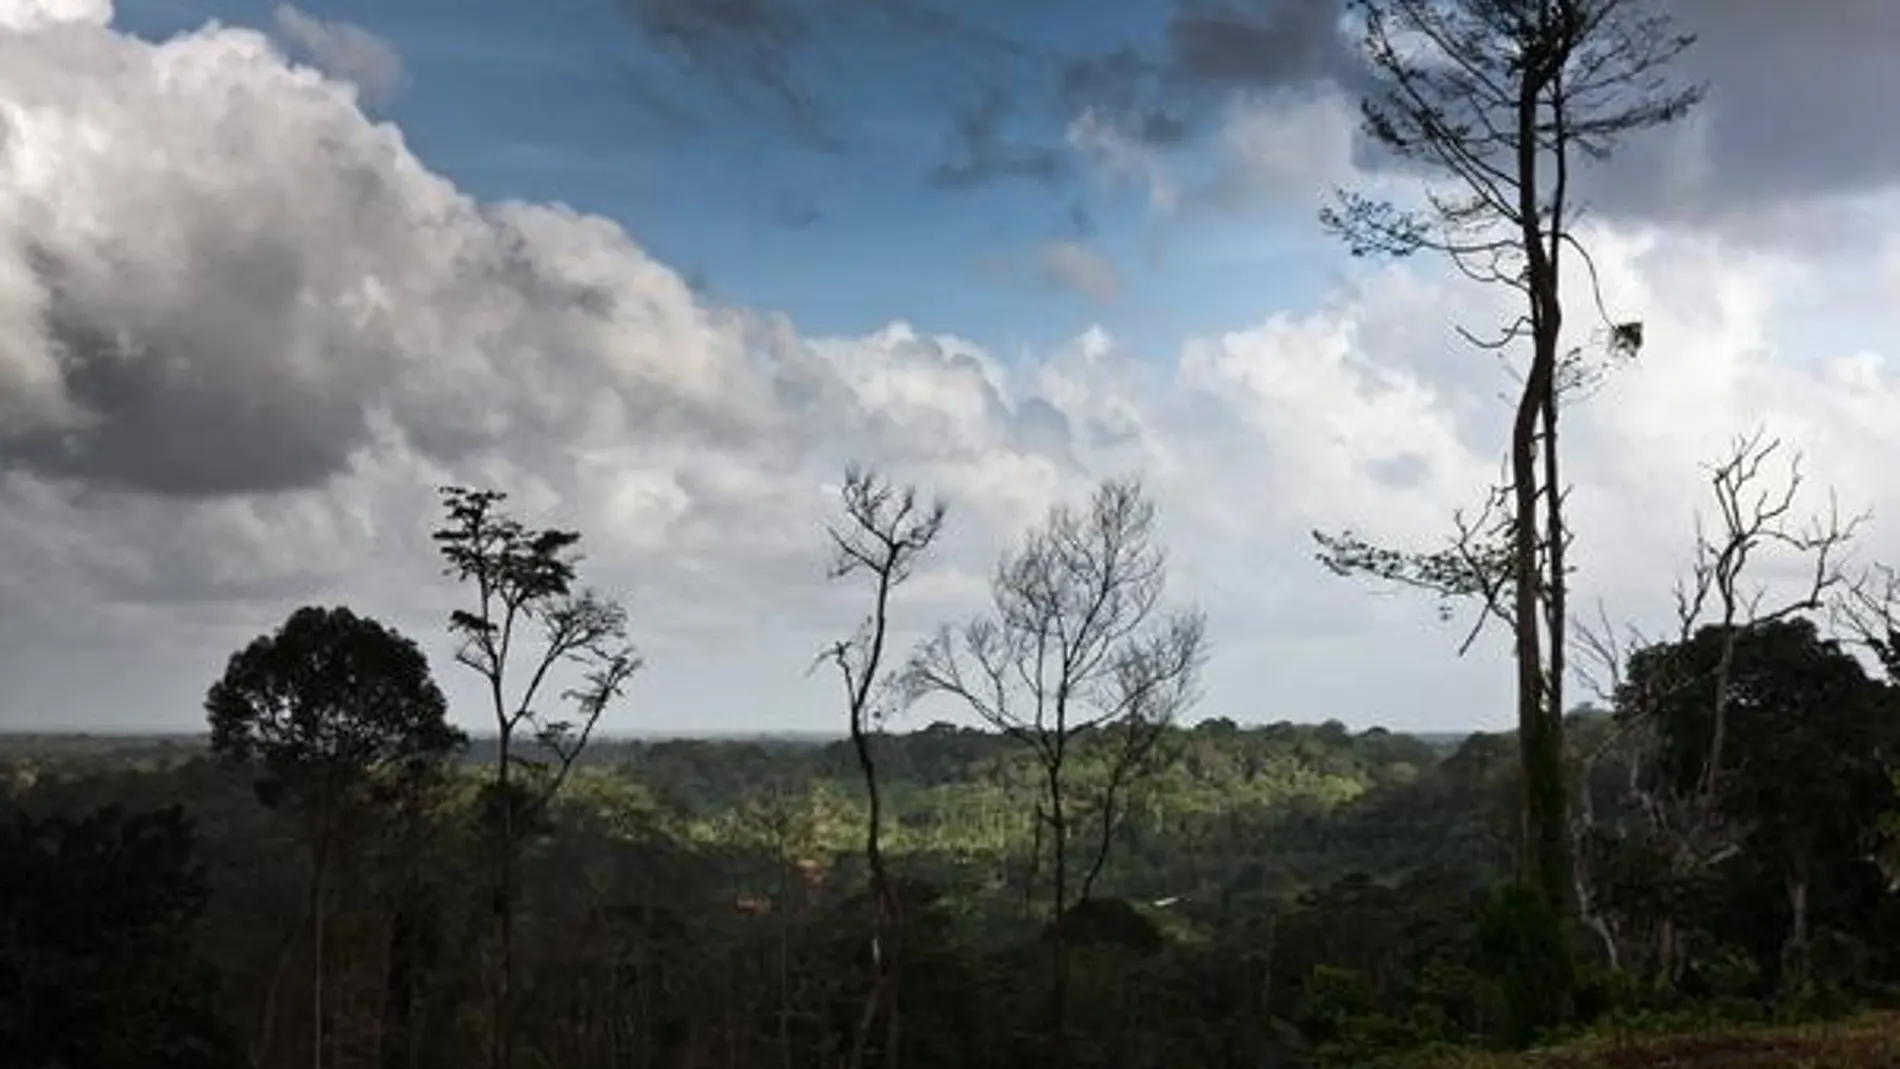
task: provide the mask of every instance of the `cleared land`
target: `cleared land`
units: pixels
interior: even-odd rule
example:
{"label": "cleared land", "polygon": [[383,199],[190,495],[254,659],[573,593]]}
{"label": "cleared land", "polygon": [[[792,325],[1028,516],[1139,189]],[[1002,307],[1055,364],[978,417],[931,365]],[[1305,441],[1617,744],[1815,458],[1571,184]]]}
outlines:
{"label": "cleared land", "polygon": [[1549,1050],[1518,1054],[1461,1054],[1427,1063],[1431,1069],[1900,1069],[1900,1013],[1868,1014],[1845,1021],[1768,1029],[1737,1029],[1664,1037],[1602,1038]]}

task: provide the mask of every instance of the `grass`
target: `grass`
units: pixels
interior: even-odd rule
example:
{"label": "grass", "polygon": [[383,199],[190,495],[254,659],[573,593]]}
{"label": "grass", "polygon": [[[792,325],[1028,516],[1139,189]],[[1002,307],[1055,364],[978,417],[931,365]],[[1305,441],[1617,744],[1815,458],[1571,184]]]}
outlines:
{"label": "grass", "polygon": [[1645,1037],[1599,1037],[1546,1050],[1523,1053],[1470,1053],[1428,1063],[1425,1069],[1892,1069],[1900,1066],[1900,1013],[1867,1014],[1841,1021],[1784,1027],[1730,1028],[1669,1036]]}

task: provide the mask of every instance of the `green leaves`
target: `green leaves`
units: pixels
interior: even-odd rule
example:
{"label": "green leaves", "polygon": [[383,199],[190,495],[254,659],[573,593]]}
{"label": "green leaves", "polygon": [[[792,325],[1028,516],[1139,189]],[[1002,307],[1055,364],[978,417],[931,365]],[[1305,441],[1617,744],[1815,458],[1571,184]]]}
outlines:
{"label": "green leaves", "polygon": [[[560,529],[531,530],[500,510],[508,495],[500,491],[447,487],[440,491],[448,522],[432,535],[448,565],[447,573],[461,581],[475,581],[485,600],[491,598],[507,611],[533,613],[569,592],[577,573],[579,533]],[[451,615],[451,628],[471,638],[487,637],[504,624],[493,615],[457,611]]]}
{"label": "green leaves", "polygon": [[268,806],[282,793],[332,793],[383,766],[444,757],[460,745],[462,735],[446,722],[446,701],[433,679],[425,656],[414,642],[384,625],[343,608],[304,607],[294,612],[275,633],[260,637],[232,657],[223,676],[210,687],[205,702],[214,751],[232,763],[260,765],[269,794],[259,794]]}

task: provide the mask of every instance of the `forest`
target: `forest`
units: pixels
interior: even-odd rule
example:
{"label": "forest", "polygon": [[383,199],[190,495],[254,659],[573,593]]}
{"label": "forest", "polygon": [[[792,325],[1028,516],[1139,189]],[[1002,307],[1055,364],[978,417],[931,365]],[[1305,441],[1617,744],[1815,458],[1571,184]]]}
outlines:
{"label": "forest", "polygon": [[[1695,39],[1643,0],[1365,0],[1354,5],[1369,75],[1363,134],[1425,179],[1415,206],[1344,190],[1319,219],[1356,256],[1434,257],[1511,302],[1494,330],[1455,329],[1477,352],[1518,358],[1502,480],[1426,549],[1316,530],[1316,568],[1437,599],[1449,657],[1501,631],[1516,695],[1509,732],[1436,740],[1329,724],[1242,724],[1246,710],[1201,708],[1208,619],[1170,594],[1155,505],[1139,476],[1105,478],[1085,500],[1057,502],[998,551],[984,607],[950,624],[910,617],[905,584],[928,569],[955,508],[869,464],[844,473],[827,526],[809,532],[861,609],[812,663],[835,687],[837,739],[623,740],[596,730],[633,700],[643,663],[637,608],[585,583],[581,533],[519,515],[498,487],[444,487],[433,542],[462,606],[420,641],[380,621],[385,608],[306,605],[205,673],[204,733],[170,738],[15,736],[0,742],[0,1061],[33,1069],[761,1069],[1616,1065],[1900,1065],[1900,570],[1861,555],[1867,516],[1816,505],[1795,445],[1750,429],[1710,461],[1666,619],[1639,624],[1572,601],[1575,558],[1559,418],[1645,349],[1643,322],[1610,316],[1581,237],[1578,177],[1631,135],[1679,121],[1704,97],[1666,72]],[[450,710],[437,670],[475,684],[475,704]],[[924,702],[956,716],[916,723]]]}

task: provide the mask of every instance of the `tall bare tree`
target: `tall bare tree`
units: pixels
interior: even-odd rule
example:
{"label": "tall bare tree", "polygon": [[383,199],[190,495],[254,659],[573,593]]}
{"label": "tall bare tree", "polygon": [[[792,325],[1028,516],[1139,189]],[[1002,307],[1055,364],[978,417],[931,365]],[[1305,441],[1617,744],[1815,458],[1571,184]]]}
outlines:
{"label": "tall bare tree", "polygon": [[[1659,0],[1353,0],[1363,31],[1364,58],[1384,90],[1363,103],[1364,131],[1377,145],[1432,173],[1423,208],[1413,211],[1347,191],[1321,220],[1346,240],[1355,255],[1436,253],[1480,284],[1504,286],[1522,298],[1522,310],[1498,332],[1481,335],[1459,327],[1467,342],[1491,352],[1529,348],[1510,433],[1507,533],[1510,547],[1509,620],[1513,632],[1524,790],[1521,871],[1552,904],[1569,901],[1572,865],[1561,759],[1568,542],[1557,432],[1560,393],[1591,378],[1589,367],[1565,348],[1564,274],[1567,251],[1591,266],[1572,230],[1581,214],[1574,195],[1574,170],[1583,159],[1604,159],[1630,133],[1674,122],[1701,100],[1702,89],[1670,85],[1666,69],[1694,40],[1676,30]],[[1607,323],[1610,349],[1629,355],[1641,345],[1640,323]]]}
{"label": "tall bare tree", "polygon": [[[474,588],[474,608],[452,612],[449,628],[462,641],[455,657],[483,679],[496,732],[496,755],[488,802],[494,861],[493,907],[499,944],[489,1060],[496,1069],[507,1069],[513,1062],[515,865],[524,835],[560,789],[606,710],[620,695],[642,663],[628,640],[625,607],[592,591],[575,589],[579,533],[554,529],[533,530],[501,510],[507,496],[498,491],[450,487],[441,491],[448,524],[433,534],[452,576]],[[568,718],[549,717],[543,710],[556,674],[571,673],[575,682],[558,696],[572,711]],[[532,755],[517,752],[517,735],[531,731]]]}
{"label": "tall bare tree", "polygon": [[[1067,913],[1089,893],[1107,855],[1121,795],[1144,769],[1161,733],[1195,698],[1206,628],[1199,611],[1164,612],[1166,555],[1155,539],[1155,507],[1135,479],[1102,483],[1083,512],[1060,505],[999,564],[991,583],[993,611],[956,628],[946,627],[918,648],[907,671],[912,696],[934,693],[953,697],[1029,752],[1039,768],[1041,785],[1034,815],[1050,881],[1048,934],[1052,955],[1049,1011],[1053,1060],[1060,1067],[1069,1061]],[[1093,821],[1107,825],[1077,859],[1075,834]],[[1106,764],[1091,782],[1083,784],[1080,763],[1093,755]],[[1077,860],[1085,866],[1078,887]]]}
{"label": "tall bare tree", "polygon": [[[1612,702],[1619,714],[1619,725],[1584,762],[1580,797],[1586,798],[1592,771],[1605,756],[1619,753],[1632,771],[1627,793],[1665,853],[1673,876],[1687,876],[1738,851],[1748,829],[1737,827],[1723,807],[1723,779],[1735,771],[1726,754],[1731,709],[1738,696],[1733,676],[1738,644],[1751,632],[1787,619],[1837,609],[1856,632],[1869,632],[1874,621],[1871,584],[1848,582],[1843,560],[1867,514],[1842,515],[1831,493],[1824,512],[1800,508],[1805,481],[1801,455],[1759,429],[1735,438],[1727,451],[1707,468],[1714,522],[1698,511],[1692,561],[1674,589],[1675,632],[1659,644],[1627,625],[1619,636],[1601,611],[1597,627],[1579,625],[1575,644],[1592,690]],[[1707,695],[1707,739],[1693,749],[1700,759],[1691,790],[1679,789],[1680,779],[1655,775],[1661,713],[1684,689]],[[1621,953],[1606,918],[1593,909],[1589,872],[1580,870],[1575,881],[1583,914],[1615,958]],[[1657,958],[1665,976],[1673,978],[1684,962],[1675,925],[1666,918],[1656,933]],[[1714,634],[1713,678],[1701,685],[1687,662],[1698,634]],[[1585,807],[1574,823],[1575,842],[1589,835],[1592,813]],[[1628,670],[1632,654],[1643,649],[1650,662],[1639,679]],[[1755,577],[1764,565],[1782,581],[1773,584]],[[1685,662],[1658,660],[1659,650]]]}
{"label": "tall bare tree", "polygon": [[883,1022],[882,1059],[886,1067],[898,1064],[900,1031],[898,996],[901,974],[902,906],[882,849],[883,799],[870,737],[889,708],[882,700],[890,677],[884,670],[892,592],[909,578],[918,558],[930,548],[941,531],[947,508],[940,502],[922,505],[913,486],[895,487],[870,470],[854,467],[848,470],[840,492],[842,516],[826,528],[834,550],[829,576],[835,580],[864,575],[871,588],[871,610],[850,638],[831,645],[822,656],[839,670],[847,707],[849,734],[868,800],[865,847],[874,912],[872,950],[872,985],[854,1035],[848,1066],[861,1069],[877,1023]]}

